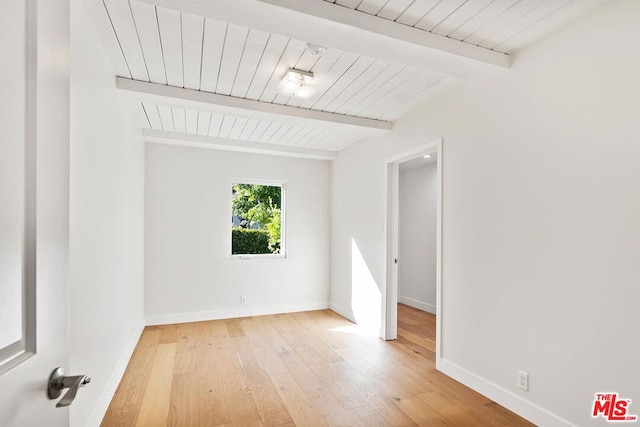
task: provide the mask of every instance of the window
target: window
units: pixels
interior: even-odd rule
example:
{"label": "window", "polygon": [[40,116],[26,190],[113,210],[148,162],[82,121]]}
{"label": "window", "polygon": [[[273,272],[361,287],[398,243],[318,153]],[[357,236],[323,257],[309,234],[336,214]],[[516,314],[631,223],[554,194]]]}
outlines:
{"label": "window", "polygon": [[285,201],[285,183],[279,183],[241,180],[233,180],[231,186],[231,255],[241,257],[267,257],[272,256],[285,257],[285,217],[284,213]]}

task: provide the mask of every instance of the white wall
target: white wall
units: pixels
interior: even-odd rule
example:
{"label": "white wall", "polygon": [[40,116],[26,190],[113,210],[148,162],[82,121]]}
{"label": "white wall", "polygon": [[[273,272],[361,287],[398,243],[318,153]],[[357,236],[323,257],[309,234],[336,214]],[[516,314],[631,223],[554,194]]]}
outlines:
{"label": "white wall", "polygon": [[[328,307],[329,287],[329,163],[322,161],[249,154],[187,147],[147,144],[146,157],[146,243],[145,308],[148,324],[181,322],[217,318],[324,308]],[[286,258],[242,260],[228,257],[231,185],[231,178],[286,181]],[[246,305],[240,305],[240,296],[247,296]]]}
{"label": "white wall", "polygon": [[[368,139],[341,152],[333,167],[332,204],[332,304],[349,308],[352,302],[351,239],[357,240],[379,294],[384,278],[385,158],[443,136],[443,369],[541,425],[564,425],[562,419],[579,426],[602,424],[589,416],[595,392],[610,390],[634,400],[631,413],[640,414],[640,385],[639,376],[640,342],[636,339],[640,316],[637,304],[640,299],[640,166],[640,122],[637,115],[640,108],[640,47],[640,1],[624,0],[605,4],[515,55],[511,69],[480,85],[463,84],[396,123],[389,136]],[[530,373],[530,392],[516,389],[517,369]]]}
{"label": "white wall", "polygon": [[436,239],[437,223],[437,162],[430,162],[420,166],[403,170],[403,165],[400,166],[399,184],[398,259],[398,301],[416,308],[435,314],[436,310],[436,255],[437,243]]}
{"label": "white wall", "polygon": [[114,73],[87,16],[80,0],[73,0],[72,4],[71,129],[70,257],[71,293],[71,343],[70,364],[71,374],[86,374],[93,378],[92,383],[80,391],[71,409],[71,421],[74,426],[99,425],[144,323],[143,299],[144,267],[144,146],[130,119],[132,114],[116,92]]}

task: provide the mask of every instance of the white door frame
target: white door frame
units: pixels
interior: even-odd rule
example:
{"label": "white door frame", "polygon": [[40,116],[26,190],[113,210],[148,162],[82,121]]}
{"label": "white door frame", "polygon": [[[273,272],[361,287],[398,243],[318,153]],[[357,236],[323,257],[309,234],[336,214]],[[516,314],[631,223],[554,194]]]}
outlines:
{"label": "white door frame", "polygon": [[442,333],[442,191],[443,138],[439,138],[428,143],[390,158],[385,162],[387,187],[386,210],[386,267],[386,283],[383,287],[382,328],[381,337],[386,340],[392,340],[397,338],[398,269],[396,261],[398,257],[398,217],[399,195],[399,164],[428,154],[437,154],[437,230],[436,237],[437,243],[436,258],[436,347],[435,356],[436,368],[439,369],[441,353]]}

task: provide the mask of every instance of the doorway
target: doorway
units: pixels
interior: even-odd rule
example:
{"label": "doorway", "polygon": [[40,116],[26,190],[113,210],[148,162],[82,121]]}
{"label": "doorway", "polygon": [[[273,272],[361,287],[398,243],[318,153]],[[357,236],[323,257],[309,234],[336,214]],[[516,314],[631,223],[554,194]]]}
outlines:
{"label": "doorway", "polygon": [[[381,336],[386,340],[397,340],[398,330],[399,272],[403,261],[399,243],[401,238],[400,215],[401,193],[400,189],[401,179],[401,169],[406,170],[421,163],[435,163],[435,220],[436,224],[435,237],[435,297],[431,304],[425,301],[419,301],[429,305],[420,307],[421,309],[428,308],[435,312],[436,318],[436,337],[435,356],[436,368],[439,367],[441,349],[442,333],[441,323],[442,277],[441,266],[442,260],[442,139],[440,138],[431,142],[388,159],[386,163],[387,173],[386,260],[387,271],[383,302],[383,324]],[[401,302],[408,302],[404,294]],[[411,271],[402,271],[405,275]],[[418,301],[420,298],[410,298]]]}

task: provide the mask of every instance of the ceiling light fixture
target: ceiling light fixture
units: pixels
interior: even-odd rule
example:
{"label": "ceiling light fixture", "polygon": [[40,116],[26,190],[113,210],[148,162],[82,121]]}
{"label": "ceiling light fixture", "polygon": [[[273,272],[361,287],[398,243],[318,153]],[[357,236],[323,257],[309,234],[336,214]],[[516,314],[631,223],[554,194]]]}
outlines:
{"label": "ceiling light fixture", "polygon": [[294,69],[290,69],[278,86],[277,91],[279,94],[296,98],[306,99],[312,96],[317,89],[316,83],[313,78],[313,73]]}
{"label": "ceiling light fixture", "polygon": [[426,159],[428,158],[431,158],[431,155],[427,154],[422,157]]}
{"label": "ceiling light fixture", "polygon": [[307,43],[307,52],[312,56],[317,56],[323,54],[327,49],[328,48],[322,46],[313,44],[311,43]]}

